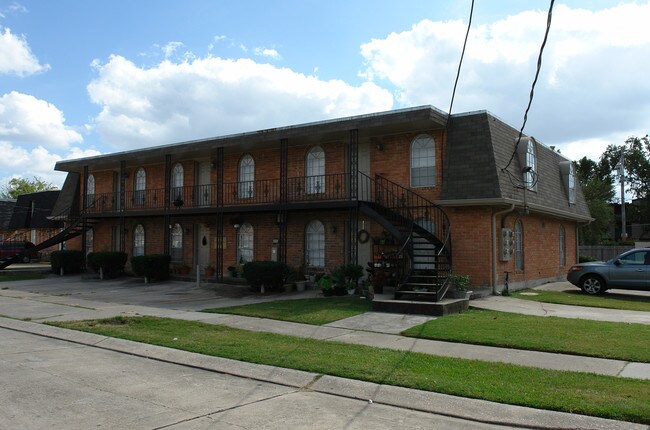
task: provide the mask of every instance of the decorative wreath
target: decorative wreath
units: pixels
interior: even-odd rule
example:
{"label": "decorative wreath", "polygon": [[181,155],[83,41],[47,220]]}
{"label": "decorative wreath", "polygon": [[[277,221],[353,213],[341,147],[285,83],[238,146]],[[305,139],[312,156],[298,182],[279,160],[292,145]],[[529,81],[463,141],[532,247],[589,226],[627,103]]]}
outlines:
{"label": "decorative wreath", "polygon": [[370,235],[368,231],[364,229],[358,232],[357,237],[358,241],[363,244],[368,242]]}

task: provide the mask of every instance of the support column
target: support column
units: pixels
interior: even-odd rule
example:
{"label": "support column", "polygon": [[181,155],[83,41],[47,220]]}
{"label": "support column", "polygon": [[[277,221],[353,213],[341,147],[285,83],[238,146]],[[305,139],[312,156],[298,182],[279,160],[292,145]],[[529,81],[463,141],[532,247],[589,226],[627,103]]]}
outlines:
{"label": "support column", "polygon": [[224,217],[223,212],[218,212],[216,215],[216,262],[215,266],[216,270],[216,275],[218,280],[223,280],[223,275],[224,273],[223,269],[224,263],[224,229],[223,223]]}
{"label": "support column", "polygon": [[165,210],[164,223],[164,238],[163,243],[164,251],[164,255],[170,255],[170,237],[171,217],[169,212],[171,195],[170,194],[170,189],[171,159],[171,155],[167,154],[165,157],[165,166],[164,189],[164,206]]}
{"label": "support column", "polygon": [[125,190],[126,168],[126,161],[121,159],[120,164],[119,184],[120,220],[120,251],[124,253],[126,248],[125,245],[126,236],[125,227],[125,218],[124,214],[125,206]]}
{"label": "support column", "polygon": [[288,246],[287,229],[287,220],[288,214],[286,208],[288,198],[287,194],[288,190],[288,139],[284,138],[280,140],[280,198],[281,208],[277,216],[279,230],[278,259],[281,263],[287,264],[287,250]]}
{"label": "support column", "polygon": [[[349,141],[346,147],[346,152],[348,180],[348,197],[350,201],[358,201],[358,129],[354,129],[349,131]],[[358,228],[358,207],[356,206],[349,208],[348,225],[348,263],[357,264],[358,256],[358,244],[357,240]]]}
{"label": "support column", "polygon": [[[85,210],[87,206],[87,192],[88,170],[88,166],[84,165],[83,167],[82,184],[81,188],[82,192],[82,207],[80,212],[80,216],[82,216],[82,243],[81,245],[82,255],[85,256],[87,252],[86,239],[87,241],[87,218],[85,214]],[[72,213],[72,206],[70,210]],[[83,260],[85,263],[85,258]]]}

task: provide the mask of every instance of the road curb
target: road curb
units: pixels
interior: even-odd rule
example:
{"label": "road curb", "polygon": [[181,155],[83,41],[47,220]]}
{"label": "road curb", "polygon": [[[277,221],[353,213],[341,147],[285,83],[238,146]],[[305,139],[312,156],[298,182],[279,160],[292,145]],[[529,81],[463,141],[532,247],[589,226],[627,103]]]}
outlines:
{"label": "road curb", "polygon": [[418,390],[366,382],[308,372],[203,355],[169,348],[72,330],[31,322],[0,317],[0,328],[23,332],[78,344],[189,367],[296,388],[376,403],[484,423],[536,429],[582,429],[647,430],[648,426],[580,415],[529,408]]}

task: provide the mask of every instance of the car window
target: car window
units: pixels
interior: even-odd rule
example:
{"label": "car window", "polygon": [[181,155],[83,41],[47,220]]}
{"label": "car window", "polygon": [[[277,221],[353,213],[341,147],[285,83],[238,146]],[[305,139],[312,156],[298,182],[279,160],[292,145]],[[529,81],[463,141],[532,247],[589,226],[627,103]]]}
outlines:
{"label": "car window", "polygon": [[644,265],[645,263],[646,251],[637,251],[639,252],[634,252],[626,255],[620,258],[621,263],[627,265]]}

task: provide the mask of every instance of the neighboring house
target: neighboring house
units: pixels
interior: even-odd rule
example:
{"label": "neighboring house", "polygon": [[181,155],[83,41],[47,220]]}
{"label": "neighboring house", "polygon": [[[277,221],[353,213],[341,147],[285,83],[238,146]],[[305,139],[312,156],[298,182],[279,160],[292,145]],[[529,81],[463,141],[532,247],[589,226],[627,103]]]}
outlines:
{"label": "neighboring house", "polygon": [[[626,226],[627,240],[632,241],[636,240],[645,241],[650,240],[650,219],[647,218],[649,204],[647,200],[641,199],[634,199],[630,202],[625,204],[626,214]],[[621,229],[622,215],[620,203],[612,203],[611,205],[614,211],[615,221],[610,230],[610,238],[615,241],[621,240]]]}
{"label": "neighboring house", "polygon": [[227,267],[241,262],[272,259],[322,272],[351,261],[365,266],[385,256],[370,239],[384,234],[393,238],[395,252],[401,251],[399,276],[408,284],[414,282],[405,275],[418,273],[428,275],[427,282],[446,281],[450,266],[453,273],[470,275],[472,285],[502,289],[505,271],[510,272],[510,288],[521,288],[564,278],[569,267],[577,260],[577,226],[591,219],[571,161],[525,135],[516,149],[517,130],[484,111],[449,116],[430,106],[419,107],[232,135],[86,158],[56,162],[56,170],[70,172],[56,206],[80,211],[86,233],[78,240],[68,241],[68,247],[123,250],[131,255],[168,253],[174,262],[195,266],[216,266],[218,278],[224,276]]}
{"label": "neighboring house", "polygon": [[[8,227],[12,231],[12,235],[6,238],[12,240],[27,241],[38,244],[58,234],[63,226],[62,222],[49,219],[53,208],[59,196],[60,190],[51,190],[19,195],[16,200]],[[59,245],[54,245],[39,251],[43,257],[47,257],[51,251],[59,249]]]}
{"label": "neighboring house", "polygon": [[15,199],[0,199],[0,240],[5,240],[13,235],[13,230],[10,229],[9,226],[13,212],[16,201]]}

